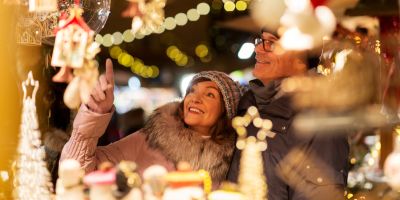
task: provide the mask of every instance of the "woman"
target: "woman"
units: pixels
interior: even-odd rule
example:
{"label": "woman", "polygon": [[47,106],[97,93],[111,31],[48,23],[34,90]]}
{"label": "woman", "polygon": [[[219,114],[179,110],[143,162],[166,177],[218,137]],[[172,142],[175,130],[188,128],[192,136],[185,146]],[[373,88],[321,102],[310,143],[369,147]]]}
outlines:
{"label": "woman", "polygon": [[128,160],[136,162],[138,166],[138,171],[141,175],[144,170],[151,165],[157,164],[162,165],[171,171],[176,169],[176,164],[180,161],[186,161],[190,163],[194,170],[204,169],[210,172],[213,181],[217,184],[225,179],[232,155],[235,143],[235,134],[230,124],[231,119],[235,114],[240,95],[240,87],[224,73],[215,71],[199,72],[193,79],[182,102],[169,103],[155,110],[146,123],[143,129],[107,146],[96,147],[98,139],[104,132],[113,112],[113,73],[111,60],[107,59],[106,74],[101,76],[98,83],[92,92],[90,101],[81,107],[75,119],[71,137],[62,150],[61,160],[71,158],[79,161],[87,173],[94,170],[100,162],[109,161],[115,164],[123,160]]}

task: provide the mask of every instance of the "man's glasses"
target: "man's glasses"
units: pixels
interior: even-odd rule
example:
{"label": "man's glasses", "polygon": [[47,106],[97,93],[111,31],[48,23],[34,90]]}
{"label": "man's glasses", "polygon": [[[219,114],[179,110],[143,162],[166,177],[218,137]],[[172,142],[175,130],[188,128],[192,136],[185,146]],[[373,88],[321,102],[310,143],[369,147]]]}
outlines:
{"label": "man's glasses", "polygon": [[254,42],[255,46],[257,46],[261,44],[263,45],[263,47],[264,51],[265,51],[269,52],[274,50],[274,41],[269,40],[261,38],[262,37],[259,37],[255,38]]}

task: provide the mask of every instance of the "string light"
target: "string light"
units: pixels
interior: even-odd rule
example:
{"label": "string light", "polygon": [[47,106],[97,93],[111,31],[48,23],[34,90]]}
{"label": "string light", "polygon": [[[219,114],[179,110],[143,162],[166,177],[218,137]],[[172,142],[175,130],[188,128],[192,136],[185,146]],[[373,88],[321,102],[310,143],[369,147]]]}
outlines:
{"label": "string light", "polygon": [[163,24],[156,30],[154,32],[149,29],[145,29],[141,30],[137,33],[133,34],[131,30],[132,29],[128,29],[123,32],[123,34],[120,32],[111,33],[113,34],[108,33],[104,35],[97,34],[95,38],[96,42],[106,47],[110,47],[114,45],[118,45],[124,42],[131,42],[135,39],[141,39],[148,35],[150,35],[154,33],[158,34],[162,33],[166,30],[174,30],[178,26],[185,26],[188,21],[194,22],[199,20],[201,15],[208,15],[210,11],[210,7],[208,3],[202,2],[197,5],[195,10],[194,8],[190,9],[185,13],[178,13],[173,17],[169,17],[165,18]]}
{"label": "string light", "polygon": [[159,69],[158,67],[154,65],[148,66],[144,64],[142,60],[133,56],[119,47],[120,46],[114,46],[109,49],[109,53],[111,57],[112,58],[117,60],[119,64],[120,64],[125,67],[130,68],[131,71],[137,75],[141,76],[143,78],[155,78],[159,76]]}

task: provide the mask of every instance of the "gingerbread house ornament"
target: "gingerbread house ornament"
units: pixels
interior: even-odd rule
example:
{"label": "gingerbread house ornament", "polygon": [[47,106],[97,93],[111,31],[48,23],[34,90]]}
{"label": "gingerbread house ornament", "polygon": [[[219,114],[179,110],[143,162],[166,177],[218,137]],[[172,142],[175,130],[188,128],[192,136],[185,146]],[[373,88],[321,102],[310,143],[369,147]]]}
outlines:
{"label": "gingerbread house ornament", "polygon": [[56,31],[56,36],[52,59],[51,64],[54,66],[65,67],[80,68],[83,66],[87,48],[94,34],[94,33],[85,22],[81,16],[83,10],[76,5],[70,9],[70,16],[66,19],[60,19],[59,26]]}

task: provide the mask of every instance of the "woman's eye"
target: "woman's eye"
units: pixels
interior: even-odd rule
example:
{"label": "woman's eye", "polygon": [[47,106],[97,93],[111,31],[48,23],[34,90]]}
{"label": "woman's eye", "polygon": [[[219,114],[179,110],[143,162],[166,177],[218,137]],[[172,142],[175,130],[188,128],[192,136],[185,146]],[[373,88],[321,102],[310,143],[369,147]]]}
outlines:
{"label": "woman's eye", "polygon": [[207,96],[214,98],[215,98],[215,95],[212,93],[207,93]]}

